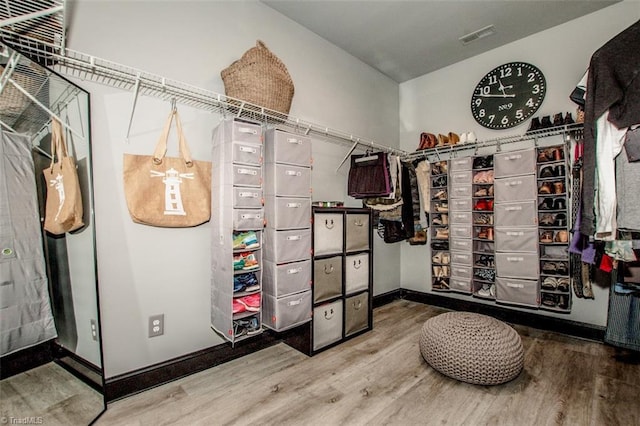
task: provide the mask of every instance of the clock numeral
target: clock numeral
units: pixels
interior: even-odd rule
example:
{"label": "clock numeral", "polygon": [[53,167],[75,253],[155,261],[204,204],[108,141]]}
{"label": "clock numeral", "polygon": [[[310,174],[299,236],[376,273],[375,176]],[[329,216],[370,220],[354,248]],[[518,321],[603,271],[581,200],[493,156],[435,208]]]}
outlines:
{"label": "clock numeral", "polygon": [[494,119],[495,119],[495,115],[491,114],[493,115],[489,115],[488,118],[489,118],[489,122],[490,124],[493,123]]}
{"label": "clock numeral", "polygon": [[493,85],[498,83],[496,75],[492,75],[488,77],[490,78],[489,79],[488,84]]}
{"label": "clock numeral", "polygon": [[504,78],[508,77],[512,75],[512,69],[509,67],[510,68],[500,69],[500,78]]}
{"label": "clock numeral", "polygon": [[483,86],[480,90],[480,95],[489,95],[491,90],[491,87],[489,86]]}
{"label": "clock numeral", "polygon": [[524,114],[522,110],[520,109],[518,109],[515,114],[516,119],[520,120],[521,119],[524,117]]}
{"label": "clock numeral", "polygon": [[482,103],[482,99],[478,98],[474,100],[474,103],[476,107],[480,107],[480,106]]}
{"label": "clock numeral", "polygon": [[501,120],[501,124],[505,125],[509,123],[509,120],[507,116],[503,116],[503,118]]}
{"label": "clock numeral", "polygon": [[480,117],[484,117],[486,113],[485,114],[485,109],[480,109],[478,113],[479,118]]}
{"label": "clock numeral", "polygon": [[538,94],[540,92],[540,88],[539,84],[535,84],[533,87],[532,93],[534,94]]}
{"label": "clock numeral", "polygon": [[522,76],[522,67],[517,67],[517,76],[520,76],[518,77]]}
{"label": "clock numeral", "polygon": [[534,103],[532,98],[529,98],[525,104],[530,108],[533,108],[534,107]]}
{"label": "clock numeral", "polygon": [[531,83],[535,81],[535,73],[531,72],[528,75],[528,82]]}

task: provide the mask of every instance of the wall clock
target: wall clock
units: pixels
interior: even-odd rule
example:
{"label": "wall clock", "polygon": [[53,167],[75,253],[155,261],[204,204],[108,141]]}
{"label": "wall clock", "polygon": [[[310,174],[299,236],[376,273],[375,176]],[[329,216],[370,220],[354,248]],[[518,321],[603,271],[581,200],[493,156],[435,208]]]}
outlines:
{"label": "wall clock", "polygon": [[471,100],[471,108],[472,114],[476,121],[483,126],[492,129],[505,129],[514,127],[531,117],[539,108],[545,96],[546,90],[546,84],[544,76],[538,68],[530,64],[522,62],[510,62],[497,67],[486,74],[475,87]]}

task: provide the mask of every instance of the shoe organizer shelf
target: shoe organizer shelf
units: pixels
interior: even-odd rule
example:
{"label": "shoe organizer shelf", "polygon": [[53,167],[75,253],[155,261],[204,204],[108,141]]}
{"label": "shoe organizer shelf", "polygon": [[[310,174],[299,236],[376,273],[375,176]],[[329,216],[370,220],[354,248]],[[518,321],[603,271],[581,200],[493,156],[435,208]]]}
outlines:
{"label": "shoe organizer shelf", "polygon": [[264,218],[262,176],[262,126],[258,123],[235,119],[227,119],[220,123],[213,135],[212,161],[215,166],[212,173],[212,203],[211,226],[212,231],[211,298],[211,326],[218,334],[232,343],[260,334],[262,330],[261,296],[263,265],[263,234]]}
{"label": "shoe organizer shelf", "polygon": [[473,275],[472,290],[475,297],[495,300],[495,255],[494,232],[494,182],[493,155],[477,156],[472,159],[472,207],[473,241],[472,245],[473,251]]}
{"label": "shoe organizer shelf", "polygon": [[432,268],[432,290],[437,291],[450,291],[450,257],[449,234],[450,230],[449,173],[449,161],[439,161],[430,164],[430,192],[431,196],[430,205],[431,230]]}
{"label": "shoe organizer shelf", "polygon": [[[450,185],[449,216],[450,277],[449,286],[451,291],[467,294],[472,294],[473,263],[472,240],[473,227],[472,225],[473,219],[472,211],[473,201],[472,173],[473,157],[451,159],[449,164],[450,170],[449,187]],[[456,244],[452,244],[455,240]]]}
{"label": "shoe organizer shelf", "polygon": [[564,146],[553,146],[537,149],[537,172],[539,229],[540,261],[540,308],[557,312],[569,312],[571,308],[571,294],[570,265],[568,248],[570,236],[569,231],[568,189],[570,185],[565,156]]}

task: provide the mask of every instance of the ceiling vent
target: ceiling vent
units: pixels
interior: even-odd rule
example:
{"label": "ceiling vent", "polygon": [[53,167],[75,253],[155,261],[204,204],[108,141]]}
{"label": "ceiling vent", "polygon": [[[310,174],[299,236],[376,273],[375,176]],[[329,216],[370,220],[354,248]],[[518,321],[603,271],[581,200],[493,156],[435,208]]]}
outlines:
{"label": "ceiling vent", "polygon": [[485,27],[465,35],[459,38],[463,45],[469,44],[471,42],[491,35],[495,33],[495,29],[494,25],[490,25]]}

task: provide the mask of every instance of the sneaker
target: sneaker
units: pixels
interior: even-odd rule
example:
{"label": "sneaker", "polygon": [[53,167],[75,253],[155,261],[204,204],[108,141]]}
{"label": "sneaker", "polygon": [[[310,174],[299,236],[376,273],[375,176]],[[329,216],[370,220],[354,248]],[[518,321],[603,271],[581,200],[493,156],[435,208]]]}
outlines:
{"label": "sneaker", "polygon": [[261,295],[258,293],[246,296],[233,300],[237,301],[243,305],[247,311],[258,312],[260,309]]}
{"label": "sneaker", "polygon": [[494,286],[486,286],[482,285],[484,286],[478,290],[476,294],[481,297],[489,298],[492,297],[491,291],[490,288]]}
{"label": "sneaker", "polygon": [[241,255],[236,255],[238,256],[234,256],[233,263],[233,269],[236,270],[241,270],[243,269],[245,265],[245,261],[243,256]]}
{"label": "sneaker", "polygon": [[239,291],[249,292],[256,291],[260,289],[259,283],[255,273],[247,273],[245,274],[241,274],[234,276],[234,292],[241,292]]}
{"label": "sneaker", "polygon": [[240,303],[239,299],[233,299],[232,308],[233,315],[234,314],[236,314],[244,312],[247,310],[246,306],[242,303]]}
{"label": "sneaker", "polygon": [[259,245],[255,231],[249,231],[247,232],[242,232],[234,235],[233,244],[233,249],[249,249],[258,248]]}
{"label": "sneaker", "polygon": [[258,262],[255,257],[255,255],[251,253],[251,254],[246,255],[245,253],[244,260],[244,264],[242,269],[245,270],[249,270],[259,268],[259,266]]}
{"label": "sneaker", "polygon": [[256,334],[260,332],[260,325],[257,317],[250,317],[234,321],[234,328],[240,328],[243,330],[243,334],[252,335]]}

